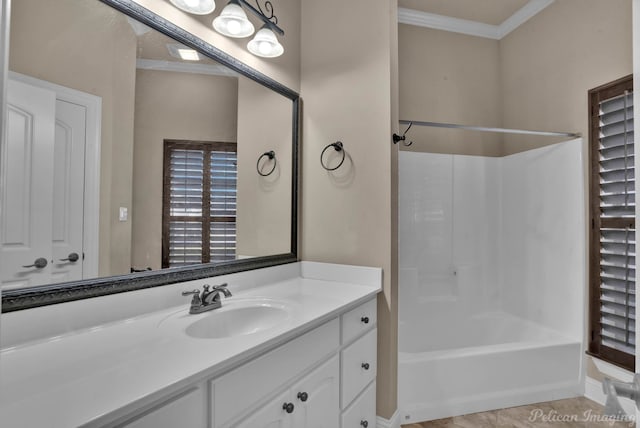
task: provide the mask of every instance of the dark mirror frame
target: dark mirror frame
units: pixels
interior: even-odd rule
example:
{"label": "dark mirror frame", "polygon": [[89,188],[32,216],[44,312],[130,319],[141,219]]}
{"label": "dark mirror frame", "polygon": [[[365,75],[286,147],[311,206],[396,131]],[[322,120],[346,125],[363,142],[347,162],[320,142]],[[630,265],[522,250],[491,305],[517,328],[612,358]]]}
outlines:
{"label": "dark mirror frame", "polygon": [[[2,312],[9,312],[60,303],[194,280],[296,262],[298,243],[298,200],[300,125],[300,99],[299,94],[208,43],[134,2],[130,0],[95,0],[106,4],[193,49],[248,78],[292,100],[292,158],[291,211],[291,252],[247,259],[218,263],[212,263],[153,271],[31,287],[26,289],[6,290],[2,292]],[[4,135],[5,102],[10,26],[10,0],[0,0],[0,34],[2,42],[0,46],[0,96],[2,110],[0,135]]]}

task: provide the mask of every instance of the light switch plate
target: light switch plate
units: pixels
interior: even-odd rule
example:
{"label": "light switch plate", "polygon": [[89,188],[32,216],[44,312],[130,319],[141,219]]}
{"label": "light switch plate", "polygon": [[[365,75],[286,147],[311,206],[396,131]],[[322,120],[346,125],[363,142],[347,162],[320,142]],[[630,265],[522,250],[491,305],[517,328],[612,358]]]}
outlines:
{"label": "light switch plate", "polygon": [[128,220],[128,208],[124,207],[120,207],[119,210],[119,221],[123,222]]}

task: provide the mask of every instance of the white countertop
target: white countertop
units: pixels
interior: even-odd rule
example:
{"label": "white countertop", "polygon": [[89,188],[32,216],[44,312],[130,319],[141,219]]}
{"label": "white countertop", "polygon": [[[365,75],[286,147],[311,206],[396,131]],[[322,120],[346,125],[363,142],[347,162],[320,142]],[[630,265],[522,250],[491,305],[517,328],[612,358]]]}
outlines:
{"label": "white countertop", "polygon": [[224,339],[199,339],[188,336],[184,330],[188,324],[208,314],[188,315],[188,302],[179,305],[125,320],[120,320],[14,346],[0,352],[0,423],[5,428],[30,427],[66,428],[81,426],[99,426],[171,392],[203,379],[216,376],[321,324],[373,297],[382,289],[380,281],[369,284],[351,282],[349,275],[344,276],[345,282],[337,281],[336,272],[330,273],[326,279],[317,279],[321,274],[321,267],[334,265],[312,264],[312,274],[284,280],[268,285],[235,291],[231,282],[228,288],[235,294],[227,300],[223,298],[223,310],[256,298],[264,298],[287,303],[292,308],[286,321],[261,332]]}

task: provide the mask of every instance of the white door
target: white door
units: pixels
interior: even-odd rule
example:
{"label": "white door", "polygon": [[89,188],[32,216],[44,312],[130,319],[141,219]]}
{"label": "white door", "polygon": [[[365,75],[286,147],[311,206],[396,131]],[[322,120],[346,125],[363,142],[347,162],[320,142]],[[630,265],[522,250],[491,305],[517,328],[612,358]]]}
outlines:
{"label": "white door", "polygon": [[0,277],[0,283],[4,288],[24,287],[83,279],[83,248],[85,173],[85,149],[87,138],[87,106],[59,99],[55,86],[41,80],[34,84],[9,78],[6,147],[2,147],[3,174],[2,213]]}
{"label": "white door", "polygon": [[85,145],[87,136],[86,125],[87,107],[58,99],[56,103],[56,119],[53,164],[52,249],[52,259],[51,282],[57,283],[67,281],[79,280],[83,278],[83,210]]}
{"label": "white door", "polygon": [[10,80],[8,80],[7,107],[5,143],[1,149],[0,158],[2,162],[2,186],[0,197],[2,213],[0,224],[0,287],[7,288],[32,286],[49,283],[51,275],[51,210],[53,198],[53,163],[56,96],[54,92]]}

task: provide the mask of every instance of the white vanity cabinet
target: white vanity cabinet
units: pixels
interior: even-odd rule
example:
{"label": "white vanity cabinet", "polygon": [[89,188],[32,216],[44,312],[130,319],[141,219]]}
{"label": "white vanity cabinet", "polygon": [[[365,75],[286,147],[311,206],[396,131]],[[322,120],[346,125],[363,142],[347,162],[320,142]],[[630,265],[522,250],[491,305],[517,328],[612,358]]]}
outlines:
{"label": "white vanity cabinet", "polygon": [[251,414],[248,418],[233,426],[240,428],[334,428],[339,427],[340,420],[339,401],[339,358],[335,356],[326,362],[306,376],[299,382]]}
{"label": "white vanity cabinet", "polygon": [[213,428],[307,428],[339,428],[342,421],[348,422],[343,427],[360,428],[364,425],[375,426],[375,386],[377,349],[376,302],[374,298],[337,318],[246,364],[218,378],[211,381],[211,403]]}
{"label": "white vanity cabinet", "polygon": [[[120,319],[119,315],[103,319],[106,324],[95,324],[88,312],[110,313],[118,295],[88,301],[80,308],[72,304],[62,313],[67,314],[50,331],[45,321],[50,313],[40,309],[3,315],[3,326],[9,320],[24,338],[39,337],[35,327],[51,333],[52,340],[16,341],[18,334],[12,335],[15,350],[3,352],[0,369],[5,374],[0,381],[2,426],[64,428],[357,428],[376,426],[377,294],[381,291],[382,269],[306,262],[298,264],[242,273],[242,281],[252,284],[270,278],[269,284],[236,290],[220,311],[191,316],[185,303],[177,307],[170,306],[132,318]],[[192,326],[205,320],[213,328],[248,320],[262,327],[260,315],[274,312],[259,310],[255,318],[245,318],[245,307],[270,307],[287,314],[274,325],[255,330],[230,329],[227,336],[204,338],[192,334]],[[132,294],[136,300],[130,310],[135,313],[138,304],[151,299],[167,299],[183,289],[194,289],[192,284],[171,289],[160,287]],[[39,411],[33,413],[33,391],[38,391]],[[69,322],[79,331],[66,331]]]}
{"label": "white vanity cabinet", "polygon": [[124,418],[126,422],[107,426],[117,428],[358,428],[374,427],[376,423],[376,358],[377,354],[376,303],[375,298],[343,314],[223,374],[210,379],[203,379],[181,394],[161,400],[135,415]]}

